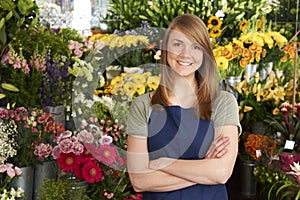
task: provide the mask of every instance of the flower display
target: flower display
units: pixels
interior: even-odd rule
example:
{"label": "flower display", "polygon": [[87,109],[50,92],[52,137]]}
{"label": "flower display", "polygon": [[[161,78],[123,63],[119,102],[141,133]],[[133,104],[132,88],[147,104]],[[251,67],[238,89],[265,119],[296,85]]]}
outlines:
{"label": "flower display", "polygon": [[60,134],[64,129],[64,125],[55,121],[51,114],[46,113],[39,109],[34,109],[30,111],[23,107],[19,107],[14,109],[0,109],[0,116],[2,125],[1,128],[2,132],[1,137],[1,145],[3,145],[3,151],[1,154],[1,160],[7,160],[14,164],[22,167],[27,166],[31,166],[35,164],[39,161],[42,162],[49,157],[52,148],[50,144],[53,135]]}
{"label": "flower display", "polygon": [[153,75],[149,72],[145,72],[142,74],[135,74],[123,73],[119,76],[117,76],[111,80],[111,82],[107,87],[107,92],[111,95],[113,99],[118,99],[122,101],[131,101],[136,97],[147,92],[149,92],[155,90],[158,86],[160,80],[160,76],[158,74],[157,76]]}
{"label": "flower display", "polygon": [[9,183],[14,179],[20,175],[21,175],[22,172],[21,171],[18,167],[14,167],[14,169],[12,164],[8,163],[9,164],[0,164],[0,199],[6,200],[17,199],[25,199],[24,192],[25,191],[21,188],[18,188],[16,189],[12,187],[9,186]]}
{"label": "flower display", "polygon": [[89,39],[90,42],[95,42],[100,41],[104,43],[106,48],[102,50],[104,55],[105,55],[105,59],[101,61],[101,64],[106,67],[110,65],[116,65],[130,67],[137,67],[143,64],[153,63],[153,56],[155,52],[153,50],[156,45],[156,42],[150,43],[148,36],[142,35],[134,31],[128,31],[124,33],[102,34],[100,33],[92,35]]}
{"label": "flower display", "polygon": [[283,102],[292,98],[292,89],[293,87],[292,80],[287,81],[284,76],[280,75],[278,70],[272,72],[263,80],[258,72],[256,72],[251,80],[248,76],[236,85],[235,90],[238,94],[240,99],[239,102],[240,116],[240,120],[244,127],[247,127],[250,121],[263,121],[269,113]]}
{"label": "flower display", "polygon": [[[216,45],[214,49],[214,54],[216,58],[217,66],[222,76],[222,77],[231,76],[241,76],[245,68],[249,64],[259,64],[268,62],[272,62],[275,64],[277,64],[284,53],[281,49],[288,43],[287,38],[278,32],[270,30],[271,28],[266,29],[261,27],[267,22],[261,22],[264,20],[260,20],[259,23],[252,23],[252,25],[248,25],[245,21],[242,28],[245,29],[239,36],[224,44]],[[246,29],[245,26],[254,26],[254,28]]]}
{"label": "flower display", "polygon": [[247,133],[245,132],[243,137],[244,137],[248,138],[244,141],[245,153],[255,160],[260,160],[262,156],[262,149],[268,149],[267,153],[274,155],[277,153],[274,150],[276,149],[276,145],[275,141],[271,140],[268,136],[260,134]]}
{"label": "flower display", "polygon": [[[289,148],[290,150],[298,152],[299,151],[300,133],[300,125],[299,121],[300,117],[300,108],[299,104],[296,104],[294,108],[293,107],[290,103],[286,102],[283,102],[279,107],[274,109],[272,114],[267,115],[267,118],[264,120],[271,125],[269,126],[272,127],[272,132],[276,135],[277,143],[283,148]],[[294,143],[294,145],[287,147],[285,146],[287,141],[290,141]],[[292,113],[295,112],[295,114]]]}
{"label": "flower display", "polygon": [[127,146],[126,141],[127,136],[124,130],[124,125],[120,125],[111,120],[104,120],[98,121],[97,117],[91,117],[88,119],[83,121],[75,132],[66,131],[55,138],[56,144],[52,151],[52,157],[57,160],[59,169],[66,173],[73,173],[79,180],[83,180],[90,185],[87,194],[92,198],[109,196],[120,199],[124,199],[128,198],[132,195],[131,186],[127,175],[125,154]]}

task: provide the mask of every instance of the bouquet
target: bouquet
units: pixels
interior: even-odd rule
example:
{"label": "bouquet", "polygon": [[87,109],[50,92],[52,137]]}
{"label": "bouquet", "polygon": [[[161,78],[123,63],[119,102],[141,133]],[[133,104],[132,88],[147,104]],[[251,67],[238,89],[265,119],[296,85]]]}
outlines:
{"label": "bouquet", "polygon": [[126,141],[127,136],[124,130],[124,126],[118,124],[110,120],[100,121],[95,117],[91,117],[86,120],[83,120],[76,131],[72,132],[67,130],[55,138],[56,144],[52,151],[52,157],[57,160],[59,169],[66,173],[74,174],[79,180],[83,180],[89,184],[87,194],[91,199],[102,198],[107,198],[126,199],[133,195],[133,191],[126,171],[126,161],[125,156],[127,146]]}

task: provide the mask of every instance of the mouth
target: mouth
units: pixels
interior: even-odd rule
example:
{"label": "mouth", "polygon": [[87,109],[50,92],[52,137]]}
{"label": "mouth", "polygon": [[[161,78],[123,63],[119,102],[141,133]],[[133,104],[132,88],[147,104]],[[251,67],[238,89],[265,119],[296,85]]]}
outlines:
{"label": "mouth", "polygon": [[192,66],[194,64],[187,62],[177,61],[177,63],[183,66]]}

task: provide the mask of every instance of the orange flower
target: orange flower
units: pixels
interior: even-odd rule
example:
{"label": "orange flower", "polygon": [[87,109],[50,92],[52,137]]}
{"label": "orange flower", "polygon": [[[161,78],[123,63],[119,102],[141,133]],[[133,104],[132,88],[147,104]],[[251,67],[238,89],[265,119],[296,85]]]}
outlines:
{"label": "orange flower", "polygon": [[247,60],[243,59],[242,58],[239,62],[240,66],[242,67],[246,67],[248,63]]}

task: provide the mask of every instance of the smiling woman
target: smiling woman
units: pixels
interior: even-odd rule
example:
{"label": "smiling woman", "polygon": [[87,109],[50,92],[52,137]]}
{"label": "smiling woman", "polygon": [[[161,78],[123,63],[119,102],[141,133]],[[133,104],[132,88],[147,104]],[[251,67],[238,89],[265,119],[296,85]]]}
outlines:
{"label": "smiling woman", "polygon": [[202,20],[195,15],[185,14],[175,18],[171,23],[162,41],[161,58],[161,76],[160,83],[155,91],[138,96],[131,104],[126,131],[128,135],[127,164],[130,180],[135,190],[142,193],[144,199],[180,200],[199,199],[211,200],[228,199],[227,191],[225,184],[231,175],[236,159],[238,148],[238,133],[241,129],[239,123],[237,102],[232,94],[219,90],[216,78],[216,64],[214,59],[208,31]]}

